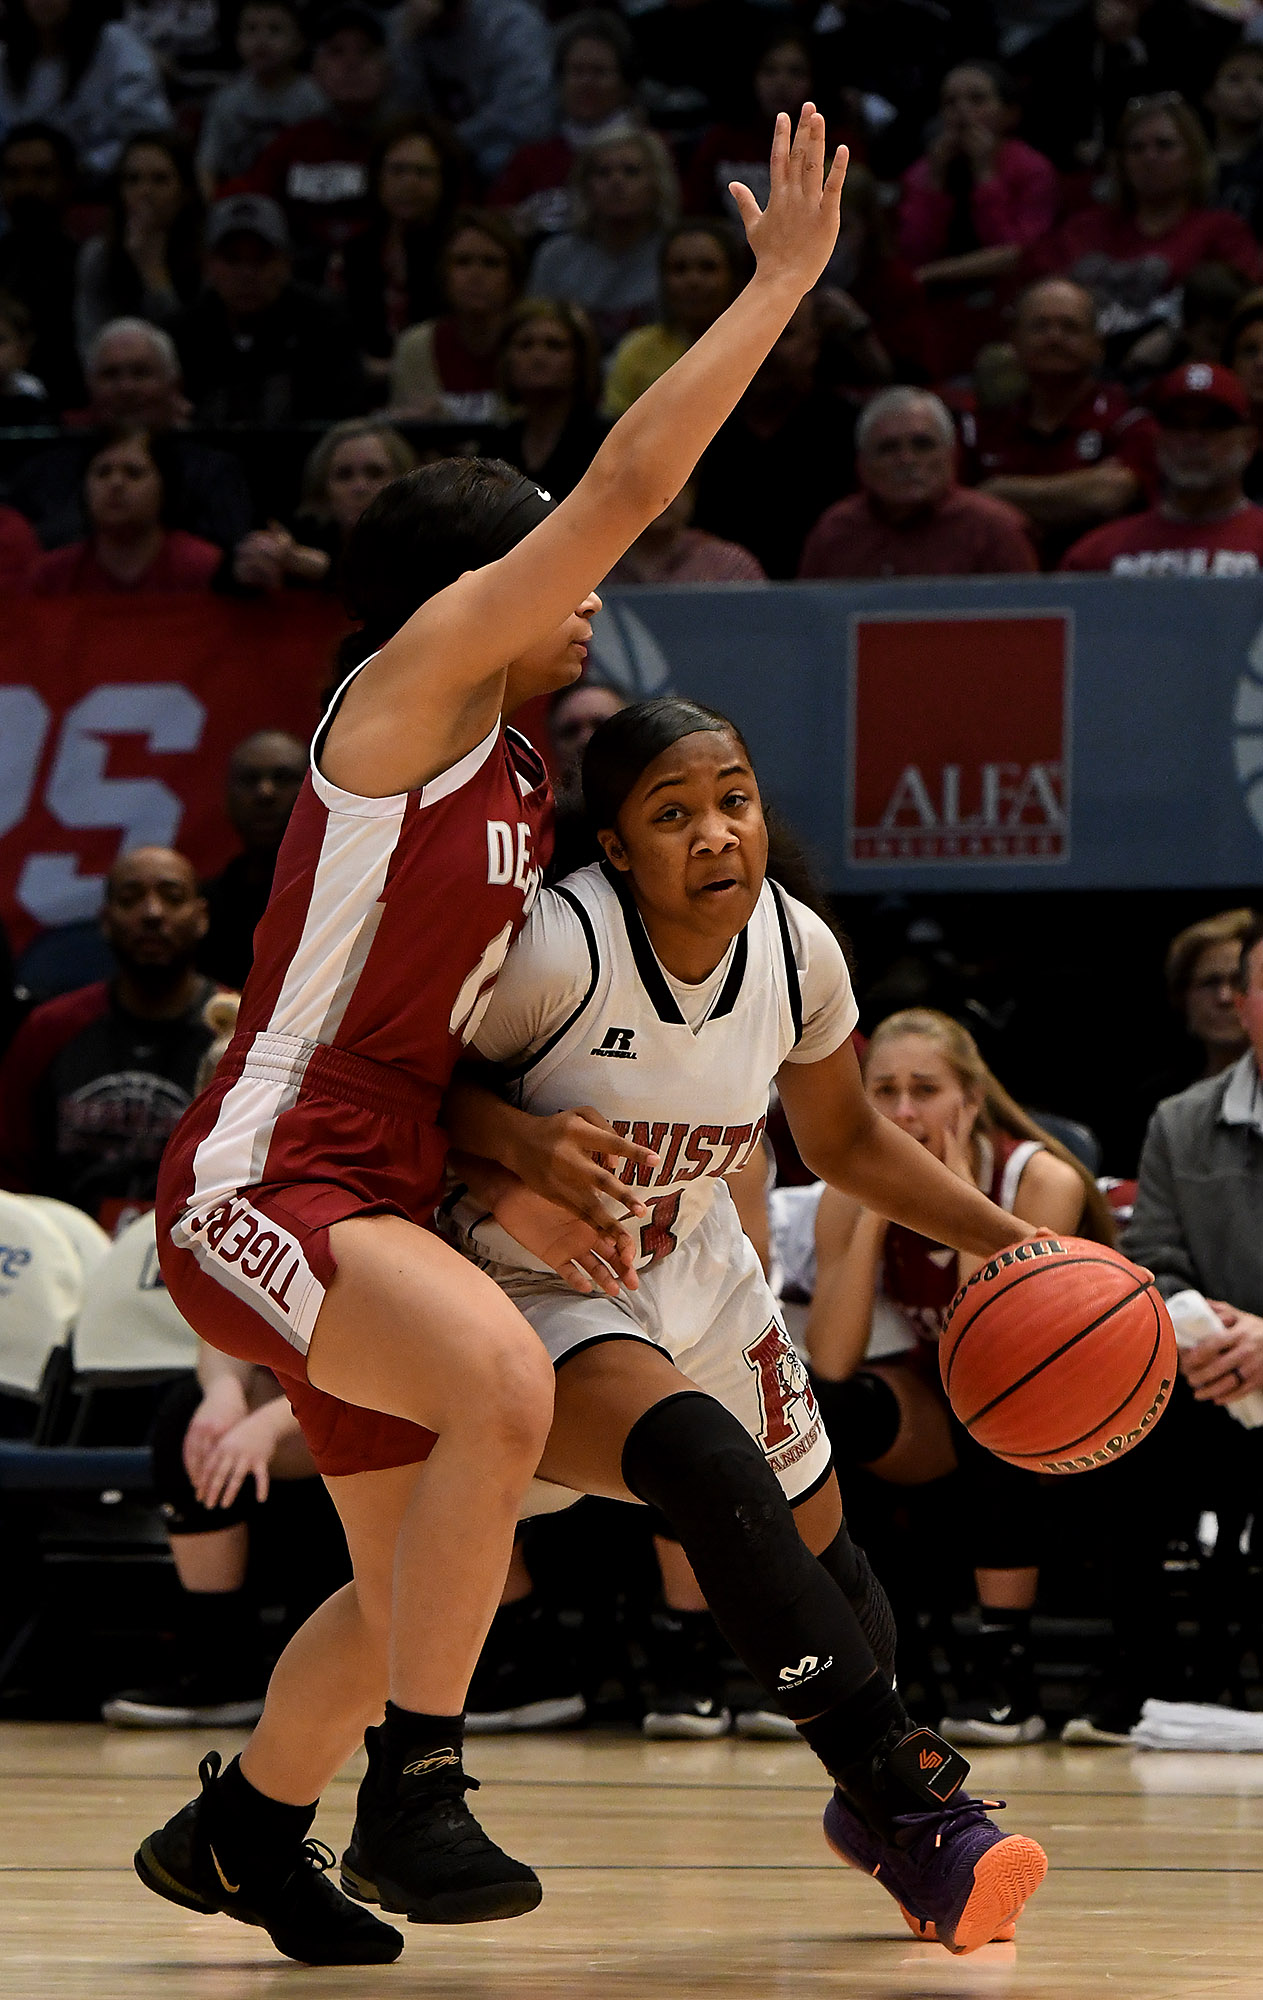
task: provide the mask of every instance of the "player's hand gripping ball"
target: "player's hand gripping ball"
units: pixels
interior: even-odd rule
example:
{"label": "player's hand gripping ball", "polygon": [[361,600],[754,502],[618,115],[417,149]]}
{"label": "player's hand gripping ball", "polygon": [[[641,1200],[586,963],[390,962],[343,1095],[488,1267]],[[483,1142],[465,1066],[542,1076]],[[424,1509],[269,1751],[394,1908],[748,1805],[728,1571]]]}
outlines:
{"label": "player's hand gripping ball", "polygon": [[1178,1372],[1174,1328],[1151,1275],[1109,1247],[1073,1237],[1046,1236],[1022,1241],[997,1254],[966,1281],[950,1308],[939,1350],[941,1376],[954,1412],[976,1440],[1005,1462],[1044,1473],[1075,1473],[1113,1462],[1148,1435],[1168,1402]]}

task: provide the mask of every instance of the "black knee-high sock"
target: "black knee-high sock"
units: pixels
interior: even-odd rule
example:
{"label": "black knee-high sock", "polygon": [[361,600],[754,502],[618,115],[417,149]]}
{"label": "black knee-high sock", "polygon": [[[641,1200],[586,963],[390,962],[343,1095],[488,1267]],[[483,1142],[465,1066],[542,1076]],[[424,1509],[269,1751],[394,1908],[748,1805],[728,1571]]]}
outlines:
{"label": "black knee-high sock", "polygon": [[721,1404],[697,1391],[685,1391],[655,1406],[635,1423],[624,1445],[622,1474],[631,1490],[663,1513],[683,1546],[717,1622],[744,1662],[800,1727],[833,1775],[875,1750],[908,1718],[877,1662],[856,1612],[838,1583],[802,1543],[784,1494],[756,1442]]}
{"label": "black knee-high sock", "polygon": [[818,1560],[835,1580],[852,1605],[882,1674],[890,1683],[894,1682],[897,1639],[897,1630],[893,1611],[883,1586],[872,1569],[864,1550],[853,1542],[844,1523],[832,1542],[820,1553]]}

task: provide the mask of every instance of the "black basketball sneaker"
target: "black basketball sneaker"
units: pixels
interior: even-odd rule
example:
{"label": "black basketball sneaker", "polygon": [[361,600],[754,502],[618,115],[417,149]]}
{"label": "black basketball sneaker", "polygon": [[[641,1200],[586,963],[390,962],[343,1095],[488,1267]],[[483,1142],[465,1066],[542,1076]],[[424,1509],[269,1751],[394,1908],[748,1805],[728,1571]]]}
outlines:
{"label": "black basketball sneaker", "polygon": [[134,1858],[135,1870],[145,1886],[172,1903],[202,1914],[223,1913],[236,1921],[265,1930],[278,1950],[291,1959],[311,1965],[388,1964],[398,1958],[405,1942],[401,1933],[351,1902],[327,1878],[326,1871],[334,1865],[335,1855],[319,1841],[305,1839],[264,1873],[234,1881],[213,1846],[208,1826],[207,1797],[220,1772],[220,1754],[211,1751],[198,1766],[203,1792],[142,1843]]}
{"label": "black basketball sneaker", "polygon": [[341,1882],[348,1895],[421,1923],[464,1923],[509,1918],[532,1911],[542,1900],[542,1887],[534,1872],[502,1851],[483,1830],[465,1803],[465,1792],[479,1787],[464,1771],[458,1745],[436,1748],[401,1765],[386,1762],[382,1728],[366,1730],[368,1769],[359,1789],[355,1827],[341,1866]]}

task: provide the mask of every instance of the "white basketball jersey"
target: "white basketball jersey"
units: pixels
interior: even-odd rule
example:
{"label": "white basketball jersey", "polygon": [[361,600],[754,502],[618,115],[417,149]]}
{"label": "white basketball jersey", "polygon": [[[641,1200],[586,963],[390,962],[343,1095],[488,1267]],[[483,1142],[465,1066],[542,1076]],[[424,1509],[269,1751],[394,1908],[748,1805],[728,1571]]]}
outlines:
{"label": "white basketball jersey", "polygon": [[[721,1179],[740,1170],[762,1138],[772,1078],[804,1038],[803,979],[813,947],[817,961],[813,982],[818,993],[823,977],[829,997],[809,1061],[840,1047],[855,1025],[855,1006],[841,952],[821,921],[768,880],[752,915],[708,985],[712,993],[702,1018],[691,1026],[649,940],[630,891],[616,870],[592,865],[545,894],[569,905],[587,943],[588,977],[567,1017],[507,1070],[514,1102],[541,1116],[587,1103],[660,1157],[656,1169],[628,1164],[623,1178],[650,1207],[640,1224],[642,1268],[661,1260],[692,1232],[713,1202]],[[476,1229],[480,1245],[520,1265],[526,1254],[491,1223]],[[503,989],[512,1006],[512,965]]]}

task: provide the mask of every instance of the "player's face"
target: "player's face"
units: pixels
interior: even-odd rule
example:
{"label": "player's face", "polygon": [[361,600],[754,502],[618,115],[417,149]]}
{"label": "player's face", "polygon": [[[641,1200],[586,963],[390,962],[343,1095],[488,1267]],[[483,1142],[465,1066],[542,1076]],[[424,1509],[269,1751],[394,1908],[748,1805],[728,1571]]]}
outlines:
{"label": "player's face", "polygon": [[619,812],[617,830],[599,833],[612,865],[628,875],[637,903],[653,935],[654,921],[726,944],[744,928],[756,905],[766,873],[768,841],[759,790],[746,753],[731,731],[706,730],[680,738],[645,769]]}
{"label": "player's face", "polygon": [[909,1034],[878,1043],[868,1059],[865,1082],[870,1103],[883,1115],[923,1145],[938,1149],[949,1134],[961,1136],[974,1108],[954,1070],[933,1041],[926,1036]]}
{"label": "player's face", "polygon": [[602,607],[602,599],[594,592],[579,605],[576,610],[557,630],[514,661],[509,672],[510,689],[508,696],[510,707],[537,694],[547,693],[569,685],[581,677],[588,658],[588,649],[592,636],[592,621]]}

